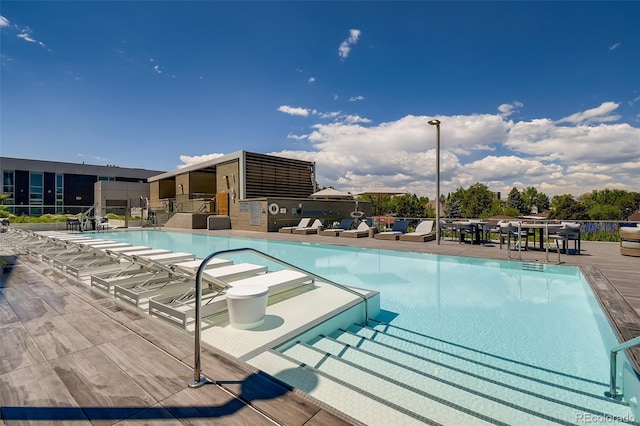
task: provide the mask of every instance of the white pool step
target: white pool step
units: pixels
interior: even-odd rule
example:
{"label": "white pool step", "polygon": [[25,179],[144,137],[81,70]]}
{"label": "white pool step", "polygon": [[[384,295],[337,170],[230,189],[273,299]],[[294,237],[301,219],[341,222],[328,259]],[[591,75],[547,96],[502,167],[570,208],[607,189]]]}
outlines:
{"label": "white pool step", "polygon": [[417,353],[438,361],[449,363],[451,358],[455,358],[457,363],[461,363],[465,360],[471,360],[464,368],[474,367],[480,374],[487,375],[503,371],[510,377],[528,378],[536,382],[548,383],[552,386],[568,388],[578,390],[591,395],[602,395],[606,389],[603,389],[603,384],[596,383],[578,378],[499,357],[449,342],[400,328],[381,324],[372,323],[371,327],[352,326],[349,331],[363,337],[406,350],[411,353]]}
{"label": "white pool step", "polygon": [[[444,424],[502,424],[511,425],[580,424],[580,415],[618,419],[628,418],[630,412],[626,405],[605,399],[606,385],[522,364],[438,339],[401,329],[380,324],[372,327],[353,326],[348,330],[337,331],[328,336],[320,336],[307,343],[299,342],[283,350],[283,354],[290,361],[324,379],[334,382],[331,392],[344,393],[359,392],[388,406],[389,411],[398,410],[414,418],[416,422],[436,422]],[[361,412],[354,413],[349,400],[330,402],[332,397],[326,391],[313,388],[310,394],[367,423],[367,416]],[[285,381],[291,385],[303,389],[309,372],[291,372]],[[259,358],[251,364],[261,368],[264,362]],[[275,374],[269,364],[264,364],[265,371]]]}

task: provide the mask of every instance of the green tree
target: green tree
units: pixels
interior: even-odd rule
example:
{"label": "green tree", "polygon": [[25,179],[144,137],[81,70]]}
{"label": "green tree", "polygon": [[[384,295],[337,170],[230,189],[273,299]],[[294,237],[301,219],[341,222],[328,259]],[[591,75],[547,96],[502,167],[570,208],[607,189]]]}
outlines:
{"label": "green tree", "polygon": [[550,202],[549,198],[546,194],[539,192],[536,188],[532,187],[528,187],[521,192],[521,196],[524,201],[525,205],[525,210],[526,214],[532,213],[534,206],[539,213],[540,213],[549,209]]}
{"label": "green tree", "polygon": [[509,193],[507,199],[507,206],[519,212],[519,215],[526,214],[530,213],[530,210],[528,210],[525,202],[517,188],[513,187]]}
{"label": "green tree", "polygon": [[477,218],[484,217],[491,211],[494,195],[485,184],[477,183],[467,188],[463,204],[463,212],[466,218]]}
{"label": "green tree", "polygon": [[444,210],[445,217],[450,218],[459,218],[463,216],[463,213],[461,203],[458,199],[454,198],[450,198],[446,204]]}
{"label": "green tree", "polygon": [[587,220],[588,216],[583,205],[575,200],[572,195],[568,194],[555,196],[551,201],[551,210],[549,216],[550,219],[565,220]]}
{"label": "green tree", "polygon": [[405,194],[392,198],[391,205],[397,216],[402,217],[427,217],[426,205],[428,202],[428,198],[424,197],[419,198],[414,194],[412,195]]}
{"label": "green tree", "polygon": [[610,220],[616,221],[622,219],[622,214],[619,208],[615,206],[607,205],[601,205],[597,204],[590,208],[587,213],[590,219],[595,220]]}

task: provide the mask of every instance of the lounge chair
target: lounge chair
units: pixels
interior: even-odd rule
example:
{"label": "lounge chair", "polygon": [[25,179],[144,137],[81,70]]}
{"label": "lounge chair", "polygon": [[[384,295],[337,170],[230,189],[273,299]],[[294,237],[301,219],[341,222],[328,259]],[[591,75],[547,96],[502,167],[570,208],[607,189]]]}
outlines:
{"label": "lounge chair", "polygon": [[408,220],[396,220],[391,230],[392,231],[386,231],[375,234],[374,238],[385,240],[397,240],[401,235],[406,233],[409,224]]}
{"label": "lounge chair", "polygon": [[640,257],[640,223],[634,227],[630,226],[626,226],[620,227],[619,232],[621,241],[620,242],[620,253],[623,255]]}
{"label": "lounge chair", "polygon": [[311,218],[302,218],[296,226],[291,226],[283,227],[278,230],[278,232],[283,233],[293,233],[294,228],[295,229],[302,228],[309,226],[309,224],[311,220]]}
{"label": "lounge chair", "polygon": [[342,231],[350,230],[353,225],[354,219],[352,218],[346,218],[341,220],[338,228],[326,229],[319,231],[319,235],[328,236],[338,236]]}
{"label": "lounge chair", "polygon": [[317,234],[323,228],[323,224],[321,220],[317,219],[315,219],[312,225],[306,227],[298,228],[294,229],[292,233],[295,234],[300,234],[304,235],[313,234]]}
{"label": "lounge chair", "polygon": [[364,221],[359,224],[357,228],[353,230],[347,230],[340,233],[340,237],[348,237],[353,238],[368,237],[371,227]]}
{"label": "lounge chair", "polygon": [[[149,313],[157,317],[179,325],[185,329],[195,320],[195,289],[191,289],[179,296],[157,297],[149,300]],[[279,293],[298,287],[313,284],[313,279],[304,273],[290,270],[272,271],[241,279],[227,281],[227,288],[257,285],[268,287],[270,296]],[[202,299],[201,316],[204,317],[226,311],[227,307],[225,292],[226,288],[222,288],[209,286],[202,289]]]}
{"label": "lounge chair", "polygon": [[399,240],[404,241],[423,242],[435,240],[436,236],[434,232],[433,233],[434,221],[432,220],[424,220],[426,221],[421,221],[413,232],[409,232],[399,236]]}

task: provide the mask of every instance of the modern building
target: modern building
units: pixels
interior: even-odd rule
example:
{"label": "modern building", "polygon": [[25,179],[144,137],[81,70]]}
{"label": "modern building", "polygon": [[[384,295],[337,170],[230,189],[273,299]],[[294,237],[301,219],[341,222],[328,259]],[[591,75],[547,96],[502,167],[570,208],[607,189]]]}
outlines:
{"label": "modern building", "polygon": [[[158,175],[150,177],[150,210],[158,212],[169,212],[174,214],[166,225],[173,228],[202,229],[214,229],[229,228],[262,231],[277,231],[280,227],[296,225],[302,217],[322,218],[326,223],[346,217],[353,211],[355,202],[340,200],[321,200],[309,198],[316,188],[316,166],[314,162],[243,151],[234,153]],[[361,207],[370,215],[370,203],[361,203]]]}
{"label": "modern building", "polygon": [[141,200],[149,197],[149,185],[146,179],[163,172],[161,171],[119,167],[114,165],[97,165],[0,157],[0,172],[2,176],[2,193],[8,197],[2,202],[11,213],[18,215],[66,214],[78,214],[94,206],[97,215],[103,215],[109,212],[109,205],[118,213],[123,214],[126,206],[136,202],[139,207]]}

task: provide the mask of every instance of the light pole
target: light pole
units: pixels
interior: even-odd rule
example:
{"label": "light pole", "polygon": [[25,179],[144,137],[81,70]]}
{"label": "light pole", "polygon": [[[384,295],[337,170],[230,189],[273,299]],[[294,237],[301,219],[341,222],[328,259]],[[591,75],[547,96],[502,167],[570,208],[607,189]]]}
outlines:
{"label": "light pole", "polygon": [[436,145],[436,236],[437,244],[440,245],[441,236],[440,213],[440,124],[441,124],[440,120],[434,119],[427,122],[431,125],[435,125],[437,130]]}

